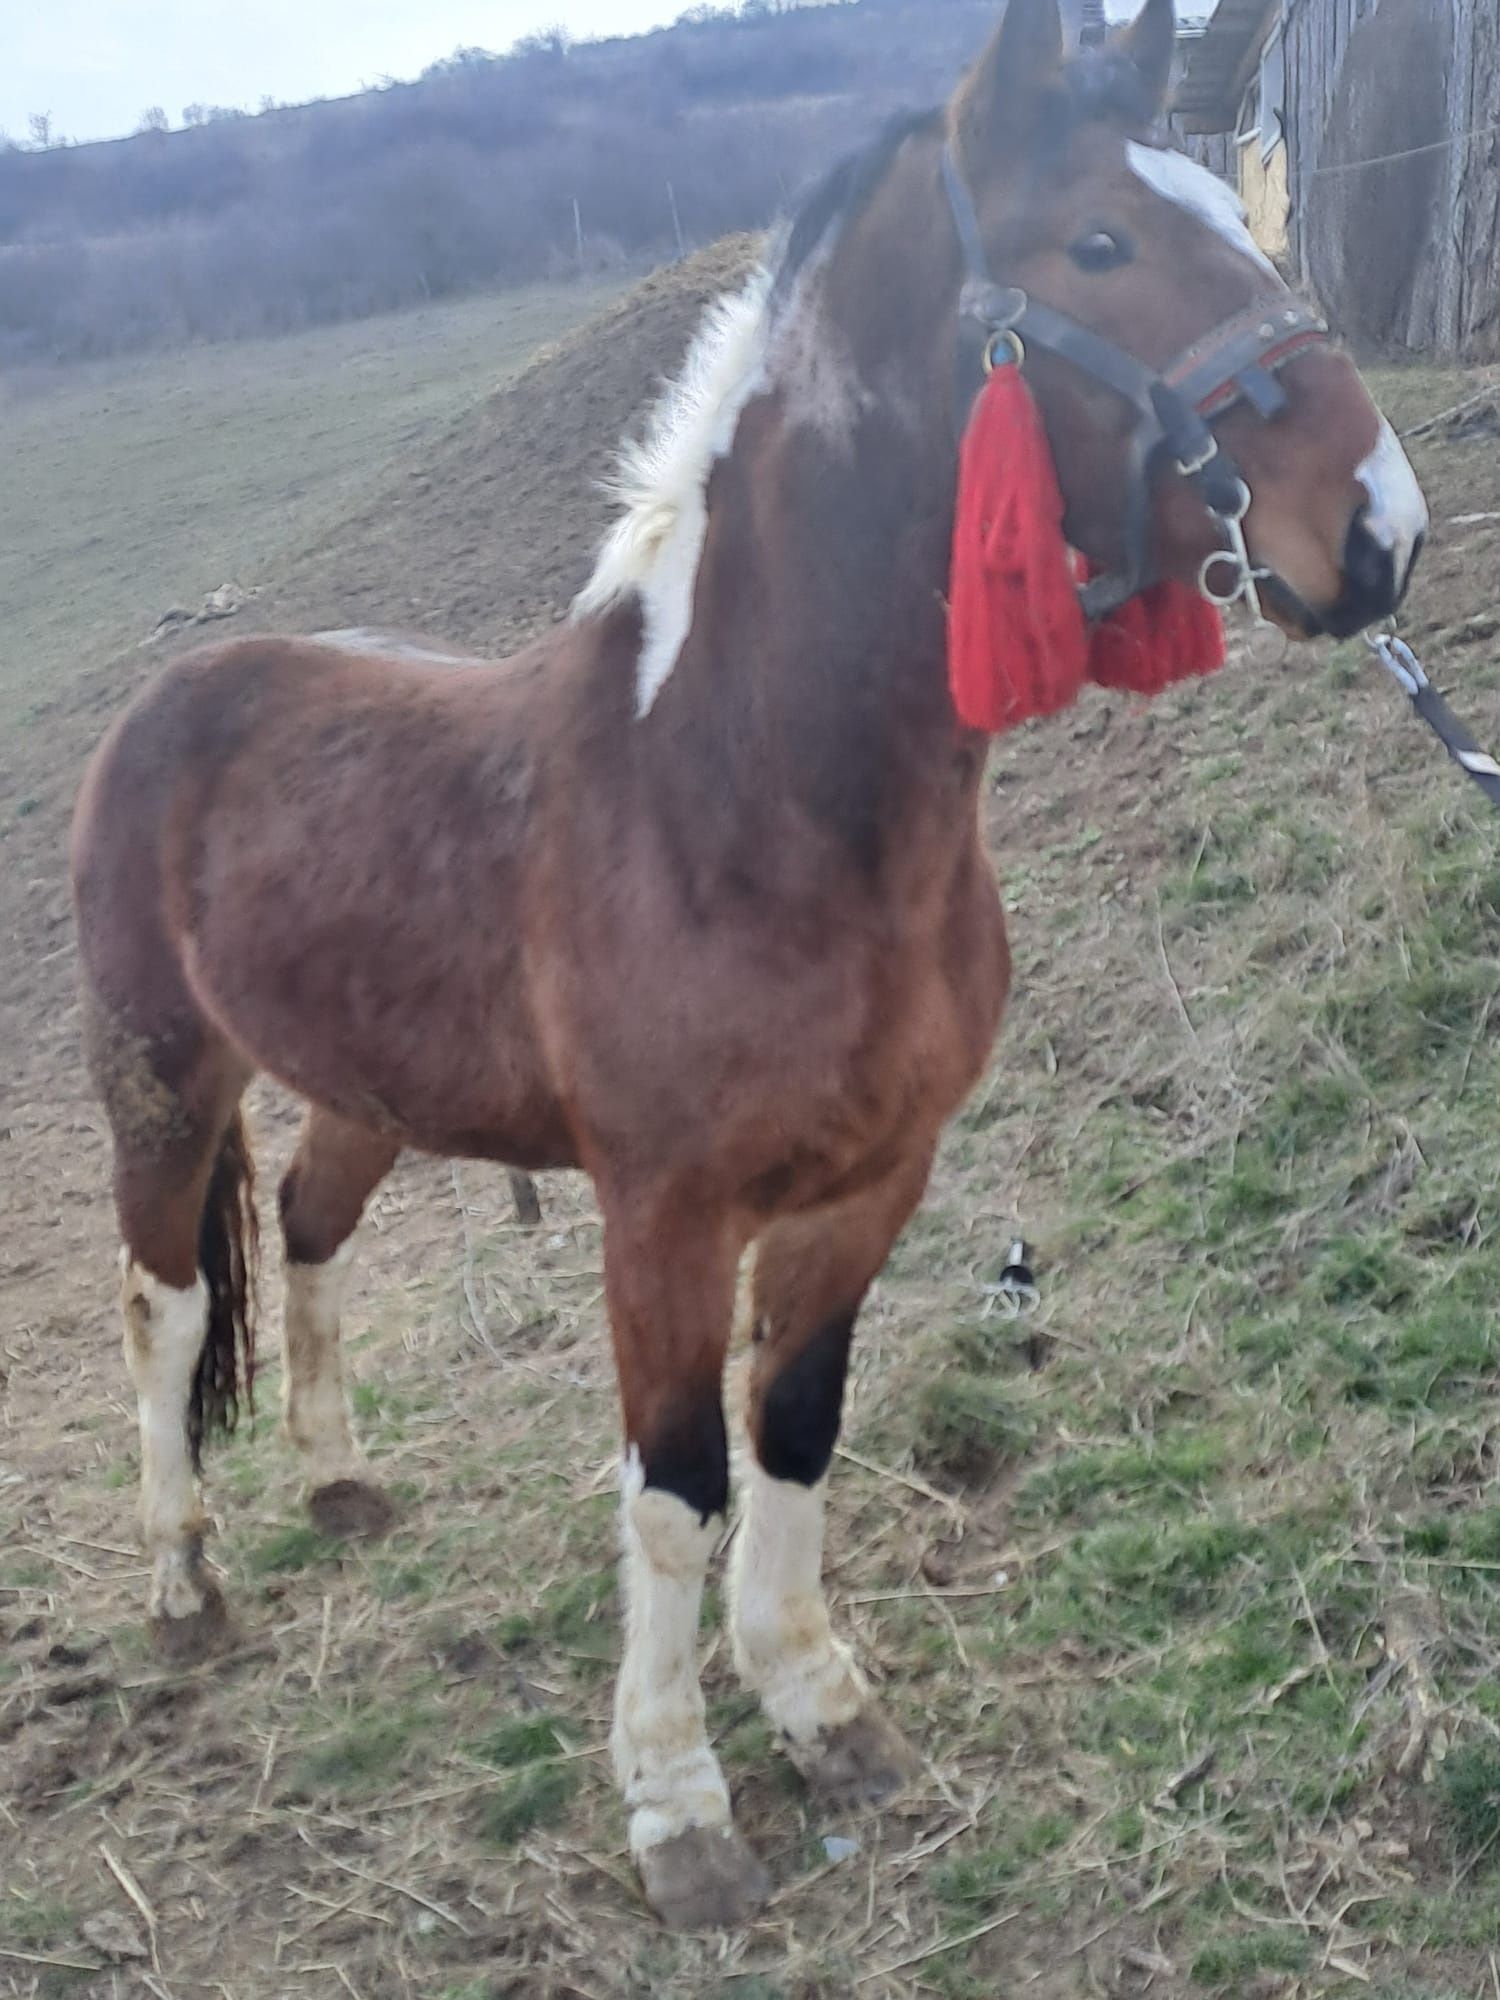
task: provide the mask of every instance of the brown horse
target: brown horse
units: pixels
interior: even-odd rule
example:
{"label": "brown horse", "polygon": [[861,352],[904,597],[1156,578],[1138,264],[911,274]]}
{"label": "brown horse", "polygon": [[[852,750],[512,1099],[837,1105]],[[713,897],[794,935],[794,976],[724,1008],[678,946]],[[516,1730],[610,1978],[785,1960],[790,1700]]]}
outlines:
{"label": "brown horse", "polygon": [[[626,455],[623,513],[571,623],[505,665],[447,664],[369,643],[253,638],[177,662],[115,725],[85,779],[73,855],[93,1069],[113,1127],[128,1360],[140,1403],[144,1521],[157,1634],[177,1652],[214,1637],[225,1611],[203,1561],[195,1450],[205,1428],[230,1413],[248,1343],[249,1167],[237,1106],[252,1074],[268,1071],[312,1106],[280,1198],[287,1257],[286,1414],[320,1523],[373,1528],[386,1511],[349,1430],[339,1359],[339,1289],[360,1212],[403,1148],[591,1173],[604,1217],[608,1303],[623,1411],[626,1632],[613,1746],[647,1897],[674,1924],[736,1920],[765,1892],[707,1739],[693,1652],[702,1585],[727,1515],[730,1459],[720,1392],[741,1253],[756,1245],[746,1516],[735,1553],[734,1654],[808,1783],[840,1801],[880,1798],[901,1781],[908,1755],[831,1626],[820,1583],[823,1504],[856,1312],[923,1191],[940,1132],[986,1064],[1008,989],[1006,931],[977,816],[987,742],[957,723],[945,677],[945,599],[957,460],[954,385],[971,401],[970,334],[1020,334],[1063,486],[1071,544],[1139,586],[1144,526],[1151,575],[1194,582],[1228,530],[1203,464],[1232,462],[1249,490],[1248,559],[1295,630],[1354,630],[1397,602],[1426,522],[1415,480],[1347,358],[1316,335],[1271,355],[1273,326],[1306,325],[1219,183],[1154,140],[1174,50],[1172,0],[1156,0],[1105,48],[1066,59],[1056,0],[1012,0],[992,45],[947,108],[905,125],[812,198],[773,272],[715,311],[649,441]],[[1203,410],[1214,426],[1205,451],[1141,452],[1142,424],[1182,434]],[[1166,390],[1184,351],[1224,361],[1191,408]]]}

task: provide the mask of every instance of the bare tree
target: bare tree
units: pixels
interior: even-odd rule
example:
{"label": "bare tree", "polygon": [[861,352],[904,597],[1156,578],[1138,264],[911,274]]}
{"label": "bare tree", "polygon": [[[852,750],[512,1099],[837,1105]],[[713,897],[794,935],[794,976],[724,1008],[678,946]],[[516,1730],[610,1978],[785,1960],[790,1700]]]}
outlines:
{"label": "bare tree", "polygon": [[49,150],[55,144],[52,113],[46,112],[29,114],[28,127],[31,143],[34,149],[41,151]]}
{"label": "bare tree", "polygon": [[514,46],[513,54],[518,57],[547,57],[555,60],[565,58],[572,48],[572,36],[563,24],[556,24],[522,38]]}
{"label": "bare tree", "polygon": [[159,106],[151,106],[142,113],[137,130],[141,133],[166,133],[169,129],[169,121],[165,110]]}

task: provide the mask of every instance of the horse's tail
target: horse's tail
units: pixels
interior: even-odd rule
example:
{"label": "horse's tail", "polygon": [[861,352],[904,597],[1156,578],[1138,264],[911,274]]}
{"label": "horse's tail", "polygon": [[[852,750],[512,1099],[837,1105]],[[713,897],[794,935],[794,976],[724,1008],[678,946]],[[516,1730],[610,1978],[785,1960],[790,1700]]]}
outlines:
{"label": "horse's tail", "polygon": [[254,1167],[241,1112],[237,1109],[216,1156],[199,1228],[198,1262],[208,1290],[207,1328],[192,1387],[189,1411],[189,1435],[195,1466],[200,1460],[204,1442],[216,1434],[230,1435],[236,1427],[242,1403],[253,1415],[255,1297],[259,1257],[259,1232],[254,1200]]}

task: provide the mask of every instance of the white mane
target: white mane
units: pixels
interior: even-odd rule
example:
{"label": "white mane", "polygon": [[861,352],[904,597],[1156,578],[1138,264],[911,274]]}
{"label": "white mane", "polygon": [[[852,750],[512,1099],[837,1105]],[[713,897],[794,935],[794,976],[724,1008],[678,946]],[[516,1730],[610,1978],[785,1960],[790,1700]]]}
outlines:
{"label": "white mane", "polygon": [[645,631],[637,672],[637,715],[645,717],[670,674],[691,627],[696,576],[707,529],[706,489],[714,464],[730,451],[743,409],[765,383],[771,274],[759,268],[739,293],[726,295],[710,306],[678,378],[666,387],[648,422],[644,437],[625,441],[609,489],[624,510],[603,543],[593,575],[572,606],[575,620],[599,614],[635,595],[641,599]]}

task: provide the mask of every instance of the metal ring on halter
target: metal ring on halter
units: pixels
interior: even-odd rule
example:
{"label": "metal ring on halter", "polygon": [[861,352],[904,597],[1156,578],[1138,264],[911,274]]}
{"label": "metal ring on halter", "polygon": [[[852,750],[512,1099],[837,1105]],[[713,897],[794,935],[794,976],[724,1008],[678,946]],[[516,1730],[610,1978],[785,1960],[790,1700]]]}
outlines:
{"label": "metal ring on halter", "polygon": [[[990,377],[1000,365],[1013,365],[1018,367],[1024,364],[1026,357],[1025,345],[1020,336],[1013,328],[1002,328],[993,334],[987,342],[983,353],[983,368],[985,376]],[[1001,349],[1009,349],[1008,353],[1002,357]]]}
{"label": "metal ring on halter", "polygon": [[[1287,652],[1287,635],[1264,615],[1259,586],[1271,573],[1252,564],[1243,525],[1253,498],[1243,479],[1236,481],[1234,506],[1228,510],[1214,510],[1229,546],[1210,555],[1199,569],[1199,587],[1203,596],[1222,612],[1242,601],[1251,616],[1250,651],[1257,664],[1273,665]],[[1231,587],[1216,590],[1212,577],[1220,564],[1229,566]]]}
{"label": "metal ring on halter", "polygon": [[[1231,549],[1222,549],[1211,554],[1201,566],[1199,574],[1199,588],[1202,595],[1212,604],[1222,610],[1230,608],[1244,597],[1247,580],[1246,571],[1237,553]],[[1230,572],[1229,588],[1221,590],[1215,589],[1210,577],[1218,565],[1228,565]]]}
{"label": "metal ring on halter", "polygon": [[[1229,546],[1211,554],[1199,568],[1199,589],[1208,600],[1222,610],[1242,600],[1249,603],[1254,615],[1260,620],[1261,610],[1257,585],[1269,572],[1256,570],[1250,559],[1242,525],[1251,505],[1252,496],[1246,483],[1241,479],[1235,483],[1235,504],[1231,510],[1214,510]],[[1220,564],[1228,565],[1232,573],[1231,587],[1216,590],[1211,579]]]}

